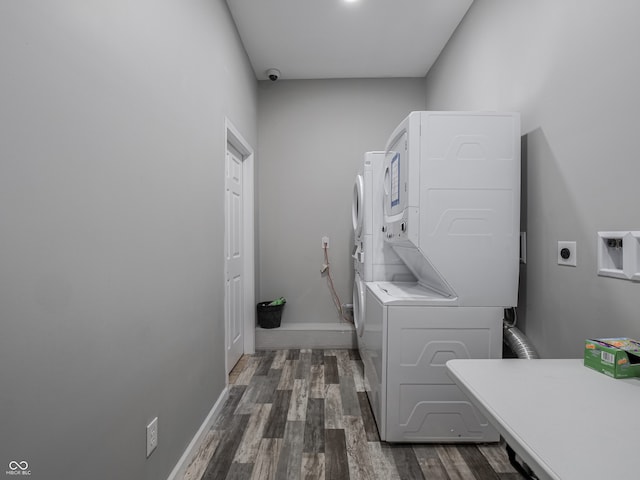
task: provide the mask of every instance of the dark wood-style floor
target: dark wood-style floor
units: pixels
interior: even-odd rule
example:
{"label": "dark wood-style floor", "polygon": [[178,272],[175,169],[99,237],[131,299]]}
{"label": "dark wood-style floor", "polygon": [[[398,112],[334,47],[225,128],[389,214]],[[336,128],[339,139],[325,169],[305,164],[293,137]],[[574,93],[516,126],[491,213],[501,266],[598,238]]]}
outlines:
{"label": "dark wood-style floor", "polygon": [[362,363],[357,350],[314,350],[263,351],[251,356],[244,356],[230,375],[230,396],[197,457],[186,472],[185,480],[295,480],[366,480],[370,479],[445,480],[522,480],[521,476],[510,466],[503,446],[496,444],[479,445],[389,444],[380,441],[364,387]]}

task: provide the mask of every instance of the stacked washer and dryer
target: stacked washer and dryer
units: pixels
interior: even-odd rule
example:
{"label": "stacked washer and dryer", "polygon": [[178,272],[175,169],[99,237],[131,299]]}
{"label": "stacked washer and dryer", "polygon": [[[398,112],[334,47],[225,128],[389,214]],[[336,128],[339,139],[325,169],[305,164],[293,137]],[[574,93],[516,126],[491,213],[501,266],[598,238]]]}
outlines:
{"label": "stacked washer and dryer", "polygon": [[[518,114],[493,112],[413,112],[392,132],[385,153],[373,152],[366,155],[364,174],[354,188],[354,265],[356,272],[354,291],[354,314],[368,394],[381,439],[390,442],[479,442],[498,441],[499,435],[448,376],[444,363],[453,358],[501,358],[503,309],[517,305],[519,260],[520,168],[520,122]],[[367,191],[367,158],[371,172],[371,188]]]}
{"label": "stacked washer and dryer", "polygon": [[354,268],[353,309],[354,321],[358,342],[358,347],[362,355],[364,344],[363,334],[366,319],[365,312],[365,305],[366,283],[376,281],[414,282],[415,278],[409,269],[393,250],[390,244],[386,242],[380,233],[382,228],[384,162],[386,153],[382,151],[365,152],[363,164],[363,171],[357,175],[353,189],[352,218],[354,232],[353,261]]}

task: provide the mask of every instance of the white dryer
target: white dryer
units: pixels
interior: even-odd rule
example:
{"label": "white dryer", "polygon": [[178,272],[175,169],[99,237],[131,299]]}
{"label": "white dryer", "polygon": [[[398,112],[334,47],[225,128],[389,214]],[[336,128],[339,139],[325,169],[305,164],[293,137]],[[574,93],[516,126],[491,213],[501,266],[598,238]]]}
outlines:
{"label": "white dryer", "polygon": [[383,229],[384,238],[423,284],[448,296],[457,297],[461,306],[517,306],[519,266],[520,194],[520,123],[518,114],[495,112],[412,112],[395,130],[389,139],[385,161]]}
{"label": "white dryer", "polygon": [[354,243],[356,247],[360,245],[364,222],[364,178],[362,173],[358,173],[355,180],[353,189],[352,210],[352,221],[354,236]]}
{"label": "white dryer", "polygon": [[373,151],[364,153],[363,172],[357,175],[353,189],[352,212],[352,219],[354,234],[353,259],[354,271],[353,304],[354,321],[357,334],[359,348],[361,349],[362,335],[364,330],[366,282],[382,280],[397,281],[415,281],[415,278],[409,269],[384,239],[382,232],[383,212],[383,189],[385,152],[379,151]]}

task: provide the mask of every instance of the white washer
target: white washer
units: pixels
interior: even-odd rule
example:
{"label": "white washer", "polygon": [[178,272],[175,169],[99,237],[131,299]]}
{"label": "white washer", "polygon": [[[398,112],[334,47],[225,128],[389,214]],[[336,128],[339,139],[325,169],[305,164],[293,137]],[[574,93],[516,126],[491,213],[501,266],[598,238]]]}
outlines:
{"label": "white washer", "polygon": [[381,439],[388,442],[491,442],[500,440],[498,433],[446,373],[445,361],[456,358],[500,358],[502,346],[502,307],[457,307],[455,301],[418,285],[387,282],[371,282],[367,284],[366,299],[367,318],[363,334],[366,353],[362,355],[368,387],[368,394]]}
{"label": "white washer", "polygon": [[360,273],[356,271],[354,275],[353,296],[353,311],[354,323],[358,345],[358,347],[361,353],[364,346],[362,337],[364,332],[365,318],[365,305],[366,283],[362,279]]}

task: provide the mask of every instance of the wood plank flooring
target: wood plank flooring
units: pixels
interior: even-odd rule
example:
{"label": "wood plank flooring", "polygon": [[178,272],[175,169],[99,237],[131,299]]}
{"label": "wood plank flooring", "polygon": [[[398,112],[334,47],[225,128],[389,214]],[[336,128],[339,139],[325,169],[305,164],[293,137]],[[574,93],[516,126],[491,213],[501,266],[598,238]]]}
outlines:
{"label": "wood plank flooring", "polygon": [[474,445],[396,444],[381,443],[365,391],[362,363],[357,350],[293,350],[260,351],[242,358],[229,377],[230,394],[221,414],[185,475],[184,480],[455,480],[520,480],[524,478],[510,466],[503,445],[493,444]]}

